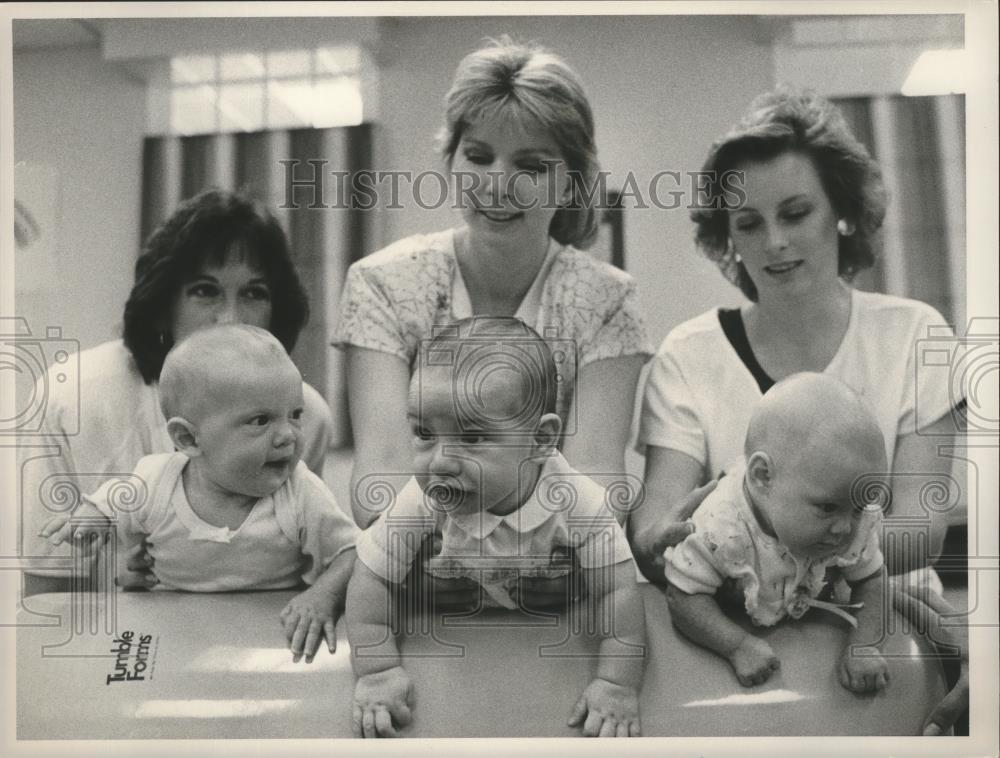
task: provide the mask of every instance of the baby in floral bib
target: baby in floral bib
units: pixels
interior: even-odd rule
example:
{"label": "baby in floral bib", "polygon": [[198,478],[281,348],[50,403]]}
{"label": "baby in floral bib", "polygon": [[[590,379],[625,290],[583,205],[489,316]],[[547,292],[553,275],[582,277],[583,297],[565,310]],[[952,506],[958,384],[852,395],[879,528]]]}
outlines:
{"label": "baby in floral bib", "polygon": [[[888,666],[876,647],[857,645],[879,639],[884,566],[879,540],[880,507],[859,501],[865,483],[874,483],[886,468],[883,438],[875,420],[852,389],[823,374],[802,373],[779,382],[763,396],[749,423],[742,464],[730,471],[694,514],[695,531],[681,545],[666,550],[667,597],[674,623],[687,637],[727,658],[744,686],[763,683],[781,666],[769,643],[746,632],[720,610],[715,596],[725,586],[738,587],[753,624],[770,627],[786,616],[798,618],[815,606],[843,617],[854,627],[839,669],[841,684],[858,692],[882,690],[888,682]],[[817,598],[832,581],[836,603]],[[842,609],[852,594],[858,610],[857,619]]]}

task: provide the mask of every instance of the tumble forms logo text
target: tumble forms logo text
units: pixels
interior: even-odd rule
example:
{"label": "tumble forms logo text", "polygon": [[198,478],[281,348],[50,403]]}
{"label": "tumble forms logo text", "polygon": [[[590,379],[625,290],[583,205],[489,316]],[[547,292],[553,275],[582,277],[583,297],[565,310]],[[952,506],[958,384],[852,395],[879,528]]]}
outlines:
{"label": "tumble forms logo text", "polygon": [[113,646],[110,652],[115,655],[114,673],[106,676],[106,684],[110,686],[111,682],[144,681],[149,657],[149,647],[153,636],[149,634],[141,634],[137,640],[134,631],[125,631],[113,640]]}

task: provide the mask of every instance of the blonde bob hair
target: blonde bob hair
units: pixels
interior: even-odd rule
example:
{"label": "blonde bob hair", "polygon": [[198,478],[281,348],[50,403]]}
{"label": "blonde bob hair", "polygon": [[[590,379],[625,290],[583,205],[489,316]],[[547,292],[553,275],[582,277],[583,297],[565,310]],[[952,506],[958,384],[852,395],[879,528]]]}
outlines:
{"label": "blonde bob hair", "polygon": [[466,56],[459,64],[451,88],[445,98],[445,123],[438,136],[438,149],[450,168],[465,128],[479,120],[512,117],[520,123],[531,123],[545,130],[558,146],[569,171],[571,182],[571,199],[556,211],[549,230],[550,236],[560,243],[586,249],[596,236],[598,221],[598,204],[601,200],[594,191],[599,172],[592,111],[578,76],[561,58],[537,46],[517,43],[505,36]]}

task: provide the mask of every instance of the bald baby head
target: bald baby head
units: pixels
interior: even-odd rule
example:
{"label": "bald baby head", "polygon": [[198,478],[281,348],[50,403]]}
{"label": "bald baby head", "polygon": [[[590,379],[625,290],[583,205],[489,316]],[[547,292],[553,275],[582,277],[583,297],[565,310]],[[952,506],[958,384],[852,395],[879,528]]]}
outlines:
{"label": "bald baby head", "polygon": [[791,376],[774,385],[763,397],[752,414],[746,438],[745,454],[748,458],[755,452],[766,452],[775,460],[795,461],[795,465],[822,467],[834,454],[840,458],[849,455],[870,472],[885,471],[885,451],[883,435],[874,417],[854,391],[843,383],[825,374],[813,373],[799,373]]}
{"label": "bald baby head", "polygon": [[180,417],[192,420],[203,414],[207,408],[226,402],[226,398],[239,390],[240,383],[266,367],[279,367],[286,370],[289,381],[295,380],[301,382],[301,377],[282,345],[273,334],[257,327],[243,324],[231,324],[198,330],[174,347],[167,356],[160,376],[159,387],[161,409],[166,418]]}

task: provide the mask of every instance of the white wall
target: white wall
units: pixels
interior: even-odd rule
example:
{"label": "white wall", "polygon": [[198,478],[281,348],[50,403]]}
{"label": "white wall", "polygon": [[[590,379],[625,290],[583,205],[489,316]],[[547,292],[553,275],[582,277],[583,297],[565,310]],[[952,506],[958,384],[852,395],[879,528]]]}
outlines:
{"label": "white wall", "polygon": [[[639,175],[642,188],[658,170],[699,170],[712,138],[726,130],[753,96],[773,85],[773,61],[770,47],[760,44],[761,31],[752,18],[694,17],[513,17],[505,18],[394,19],[383,24],[381,39],[380,127],[376,153],[380,168],[418,172],[441,167],[433,151],[433,137],[441,123],[442,103],[458,61],[486,38],[508,33],[517,38],[537,41],[566,58],[582,77],[595,113],[601,162],[620,182],[629,170]],[[626,268],[639,280],[643,309],[652,338],[657,344],[673,325],[714,305],[739,303],[740,297],[711,264],[698,257],[691,241],[693,231],[685,210],[629,209],[625,212]],[[429,211],[410,207],[383,213],[380,242],[384,244],[412,233],[443,228],[458,221],[458,213],[447,209]]]}
{"label": "white wall", "polygon": [[[32,258],[37,253],[31,248],[15,258],[15,305],[18,315],[27,318],[34,333],[44,335],[46,326],[61,326],[65,337],[79,340],[83,349],[119,335],[122,309],[132,283],[132,270],[139,247],[142,142],[145,126],[145,86],[114,64],[104,62],[96,47],[16,51],[13,57],[15,162],[24,162],[54,177],[56,226],[51,266]],[[34,276],[28,277],[16,273],[35,266]],[[46,270],[46,276],[37,276],[37,269]]]}

